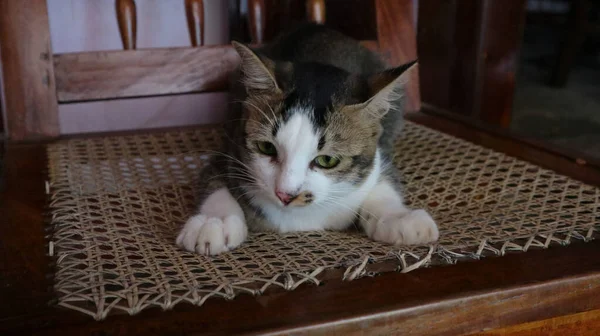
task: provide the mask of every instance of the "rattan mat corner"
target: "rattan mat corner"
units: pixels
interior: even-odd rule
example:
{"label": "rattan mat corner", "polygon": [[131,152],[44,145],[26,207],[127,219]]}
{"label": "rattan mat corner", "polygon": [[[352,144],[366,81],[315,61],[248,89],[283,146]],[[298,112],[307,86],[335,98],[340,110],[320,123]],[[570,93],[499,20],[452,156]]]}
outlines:
{"label": "rattan mat corner", "polygon": [[56,261],[55,288],[59,306],[77,310],[100,320],[117,311],[135,314],[149,307],[168,309],[181,302],[201,305],[211,297],[233,298],[242,291],[258,295],[274,285],[290,290],[305,282],[318,283],[324,271],[335,268],[345,270],[343,277],[349,281],[369,273],[369,266],[392,262],[403,272],[438,263],[453,263],[462,258],[477,258],[489,254],[502,255],[508,251],[526,251],[532,248],[545,248],[552,244],[568,244],[572,239],[591,240],[600,229],[600,193],[599,189],[502,154],[409,122],[397,147],[396,161],[404,177],[407,201],[411,206],[427,208],[440,224],[441,238],[438,244],[430,246],[393,247],[371,241],[358,232],[312,232],[281,235],[270,233],[253,234],[239,249],[216,257],[204,257],[182,251],[174,245],[175,234],[194,208],[194,183],[210,152],[218,147],[219,128],[209,128],[169,133],[68,140],[49,145],[49,187],[52,234],[49,253]]}

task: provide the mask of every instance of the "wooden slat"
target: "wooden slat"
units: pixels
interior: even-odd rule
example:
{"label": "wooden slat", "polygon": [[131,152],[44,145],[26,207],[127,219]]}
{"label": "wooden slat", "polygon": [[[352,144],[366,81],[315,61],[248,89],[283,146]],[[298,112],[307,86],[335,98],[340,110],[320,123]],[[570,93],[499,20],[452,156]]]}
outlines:
{"label": "wooden slat", "polygon": [[[239,62],[239,57],[230,45],[193,48],[175,48],[60,54],[54,56],[58,100],[62,103],[108,99],[218,91],[227,89],[229,75]],[[378,41],[362,41],[361,44],[374,51],[378,52],[379,46]]]}
{"label": "wooden slat", "polygon": [[218,91],[227,89],[228,75],[239,63],[239,57],[230,45],[195,48],[173,48],[64,54],[54,55],[54,62],[58,100],[63,103],[68,102],[145,96],[188,93],[193,92]]}
{"label": "wooden slat", "polygon": [[59,131],[58,118],[58,108],[55,96],[55,87],[49,26],[46,0],[31,0],[29,1],[0,1],[0,45],[2,52],[3,81],[7,134],[11,140],[26,140],[51,137],[58,135]]}

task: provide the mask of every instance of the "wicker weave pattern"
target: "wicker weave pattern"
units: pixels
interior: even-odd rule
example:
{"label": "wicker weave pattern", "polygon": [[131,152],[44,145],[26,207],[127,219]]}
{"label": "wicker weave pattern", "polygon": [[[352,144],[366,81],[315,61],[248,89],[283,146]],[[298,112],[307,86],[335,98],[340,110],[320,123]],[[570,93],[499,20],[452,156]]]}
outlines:
{"label": "wicker weave pattern", "polygon": [[340,267],[345,268],[344,279],[352,280],[368,273],[368,266],[386,260],[395,260],[403,273],[433,263],[453,263],[462,258],[548,247],[552,243],[568,244],[573,238],[588,240],[594,238],[600,229],[600,191],[596,188],[498,153],[408,122],[403,138],[398,144],[396,159],[404,176],[407,202],[412,206],[427,208],[440,225],[441,240],[434,246],[395,247],[370,241],[357,231],[294,233],[282,236],[270,233],[252,234],[248,242],[235,251],[211,258],[181,251],[173,244],[177,231],[194,209],[194,182],[210,151],[218,147],[219,129],[209,129],[154,135],[141,135],[64,141],[49,146],[51,211],[53,234],[50,244],[50,254],[56,258],[55,288],[59,305],[77,310],[103,320],[112,310],[134,314],[148,307],[157,306],[167,309],[182,301],[200,305],[213,296],[231,298],[242,291],[258,295],[272,285],[292,289],[305,282],[318,283],[323,270]]}

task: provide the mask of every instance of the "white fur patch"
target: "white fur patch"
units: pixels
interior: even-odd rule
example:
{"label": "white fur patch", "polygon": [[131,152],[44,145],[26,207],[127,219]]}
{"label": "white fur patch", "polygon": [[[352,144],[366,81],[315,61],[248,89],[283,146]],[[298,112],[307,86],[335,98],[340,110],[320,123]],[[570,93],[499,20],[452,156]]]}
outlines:
{"label": "white fur patch", "polygon": [[242,243],[246,238],[248,232],[243,211],[239,205],[226,188],[220,188],[208,197],[202,205],[199,214],[192,217],[188,220],[182,229],[176,240],[176,244],[188,251],[206,255],[213,255],[234,249]]}
{"label": "white fur patch", "polygon": [[311,162],[317,154],[319,135],[315,133],[313,126],[308,116],[307,108],[297,108],[287,122],[280,127],[273,142],[277,150],[277,160],[256,153],[249,164],[251,174],[258,181],[246,189],[255,205],[262,208],[267,205],[279,207],[283,206],[276,195],[276,190],[290,194],[297,194],[303,191],[310,191],[317,200],[326,194],[329,186],[328,178],[321,173],[314,171],[309,168]]}
{"label": "white fur patch", "polygon": [[[259,182],[247,190],[254,205],[259,207],[268,220],[265,227],[257,228],[275,230],[281,232],[331,229],[338,230],[346,228],[358,216],[368,235],[374,239],[391,243],[411,244],[429,242],[437,239],[439,234],[436,224],[427,213],[422,210],[412,211],[404,206],[401,194],[386,182],[379,182],[382,169],[382,163],[379,151],[377,151],[371,173],[360,186],[345,182],[336,182],[328,178],[320,169],[310,169],[311,162],[318,154],[318,143],[320,134],[316,134],[306,109],[298,108],[287,121],[279,129],[274,141],[278,155],[277,160],[261,155],[255,155],[249,165],[252,173]],[[302,192],[311,192],[314,197],[313,203],[303,207],[285,206],[275,196],[276,189],[293,195]]]}
{"label": "white fur patch", "polygon": [[362,205],[360,222],[368,236],[374,240],[399,245],[401,244],[406,245],[429,243],[435,241],[439,238],[439,231],[435,222],[429,214],[423,210],[413,210],[406,208],[403,202],[402,197],[387,181],[382,181],[375,186],[371,191],[368,197]]}
{"label": "white fur patch", "polygon": [[319,135],[315,133],[312,123],[305,112],[301,111],[296,111],[284,125],[278,131],[276,138],[278,149],[278,158],[280,165],[275,187],[277,190],[291,194],[296,194],[301,191],[306,180],[309,164],[317,154],[317,148],[319,139]]}
{"label": "white fur patch", "polygon": [[[253,193],[252,203],[260,208],[269,221],[269,226],[260,229],[269,229],[281,232],[319,230],[328,229],[339,230],[347,228],[355,219],[361,205],[371,190],[376,184],[381,172],[381,161],[379,152],[377,152],[374,161],[374,166],[370,174],[361,186],[356,186],[349,183],[335,183],[318,170],[307,169],[306,175],[302,184],[302,191],[311,191],[315,197],[313,203],[304,207],[283,207],[274,197],[266,197],[259,191]],[[269,172],[273,179],[276,175],[277,167],[269,168],[265,166],[262,170],[255,170],[268,185]],[[269,194],[269,190],[263,193]],[[310,164],[309,160],[306,165]]]}
{"label": "white fur patch", "polygon": [[334,184],[328,181],[328,190],[322,192],[323,196],[312,204],[306,207],[296,208],[284,208],[270,204],[263,204],[262,209],[278,231],[283,232],[317,230],[329,229],[334,230],[341,230],[346,228],[351,225],[358,214],[361,205],[366,198],[370,191],[376,184],[381,172],[380,163],[380,156],[377,152],[374,162],[374,167],[370,174],[361,186],[355,186],[349,183],[340,183]]}
{"label": "white fur patch", "polygon": [[[310,168],[311,163],[317,155],[321,155],[318,150],[318,145],[321,134],[316,134],[309,116],[310,108],[300,106],[291,111],[292,115],[278,130],[274,142],[278,155],[276,162],[269,157],[255,155],[249,165],[253,176],[260,182],[247,190],[254,205],[260,208],[268,220],[268,227],[258,228],[274,230],[281,232],[330,229],[339,230],[348,227],[356,217],[361,204],[378,181],[381,169],[379,152],[375,157],[373,170],[362,185],[356,186],[349,183],[336,183],[319,170]],[[284,206],[276,197],[276,190],[292,194],[311,192],[314,198],[312,203],[304,207]]]}

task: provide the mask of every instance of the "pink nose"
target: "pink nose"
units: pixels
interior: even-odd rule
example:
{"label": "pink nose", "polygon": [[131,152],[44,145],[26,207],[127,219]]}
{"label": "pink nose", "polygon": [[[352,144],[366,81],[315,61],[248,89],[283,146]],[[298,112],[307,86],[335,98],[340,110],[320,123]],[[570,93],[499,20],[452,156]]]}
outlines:
{"label": "pink nose", "polygon": [[278,191],[276,191],[277,198],[278,197],[281,201],[281,202],[287,205],[295,198],[295,196],[284,192]]}

